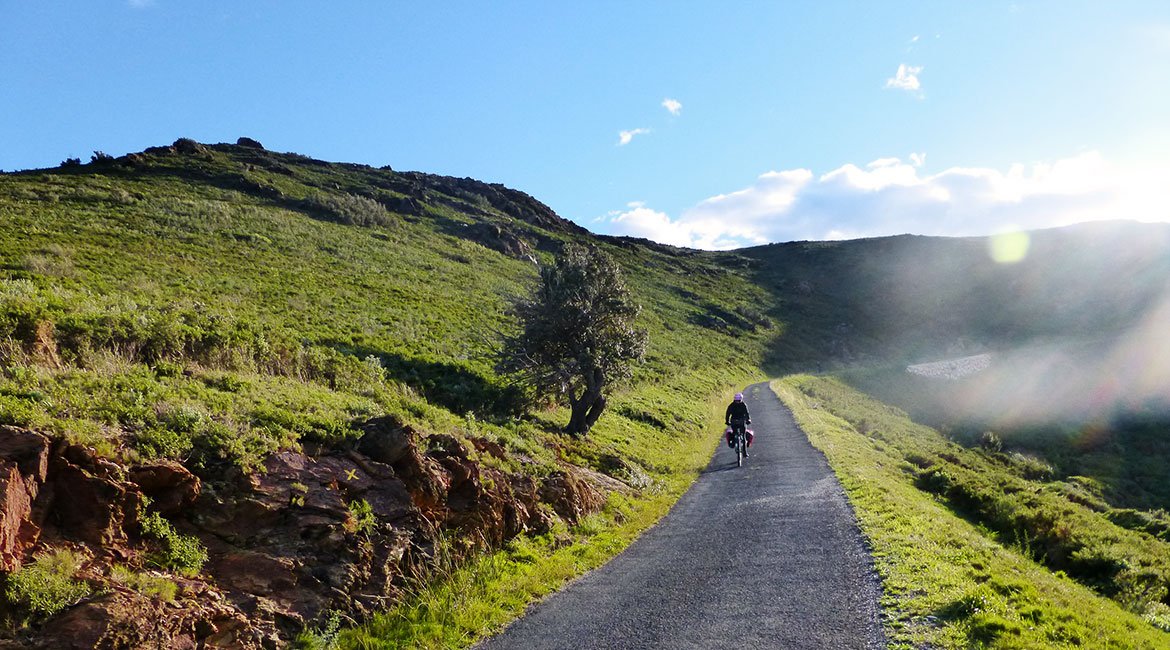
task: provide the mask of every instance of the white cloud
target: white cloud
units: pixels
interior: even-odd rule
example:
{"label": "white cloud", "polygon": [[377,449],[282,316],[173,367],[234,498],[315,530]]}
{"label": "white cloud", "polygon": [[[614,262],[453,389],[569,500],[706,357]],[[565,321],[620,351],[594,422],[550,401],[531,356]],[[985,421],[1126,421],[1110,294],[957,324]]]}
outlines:
{"label": "white cloud", "polygon": [[637,202],[602,219],[602,231],[613,234],[643,237],[664,243],[706,249],[726,249],[782,241],[841,239],[910,233],[926,235],[957,236],[984,235],[1016,229],[1037,229],[1095,220],[1122,219],[1170,221],[1170,189],[1163,180],[1170,176],[1170,168],[1125,169],[1111,164],[1095,151],[1049,162],[1011,165],[1007,170],[954,167],[930,176],[920,173],[925,154],[911,154],[909,163],[897,158],[881,158],[862,167],[849,163],[816,177],[808,168],[763,173],[749,187],[705,199],[675,217]]}
{"label": "white cloud", "polygon": [[681,102],[671,98],[666,98],[662,101],[661,105],[673,115],[678,116],[681,112],[682,106]]}
{"label": "white cloud", "polygon": [[635,136],[649,133],[650,129],[640,128],[636,128],[631,130],[624,130],[619,132],[619,139],[618,146],[623,146],[629,144]]}
{"label": "white cloud", "polygon": [[900,64],[894,77],[887,79],[885,87],[905,90],[910,91],[916,91],[920,90],[921,86],[918,76],[924,68],[921,66],[909,66],[905,64]]}

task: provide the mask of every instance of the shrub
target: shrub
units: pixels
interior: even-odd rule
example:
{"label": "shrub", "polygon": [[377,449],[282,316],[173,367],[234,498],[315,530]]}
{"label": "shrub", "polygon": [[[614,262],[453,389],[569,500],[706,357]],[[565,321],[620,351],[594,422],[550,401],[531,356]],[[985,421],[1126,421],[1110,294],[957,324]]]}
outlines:
{"label": "shrub", "polygon": [[193,449],[194,443],[192,437],[188,434],[168,428],[150,427],[137,433],[134,439],[134,444],[137,451],[146,459],[164,458],[178,460],[184,458]]}
{"label": "shrub", "polygon": [[330,611],[323,619],[318,627],[307,628],[294,640],[293,647],[299,650],[330,650],[337,647],[338,634],[341,630],[342,614],[337,611]]}
{"label": "shrub", "polygon": [[114,565],[111,570],[111,580],[120,583],[141,594],[151,597],[155,597],[165,602],[174,602],[178,592],[178,585],[173,581],[167,578],[138,572],[120,565]]}
{"label": "shrub", "polygon": [[365,499],[360,499],[349,502],[348,506],[352,519],[352,523],[347,521],[346,529],[351,529],[351,532],[363,533],[367,533],[371,531],[376,523],[376,519],[371,506]]}
{"label": "shrub", "polygon": [[207,551],[196,537],[183,535],[177,532],[169,522],[157,513],[149,513],[142,518],[141,525],[143,534],[160,542],[161,550],[148,556],[148,562],[160,568],[174,570],[186,575],[197,574],[207,559]]}
{"label": "shrub", "polygon": [[25,608],[36,615],[48,617],[75,603],[90,594],[91,590],[87,584],[74,578],[82,563],[81,557],[72,551],[60,550],[39,555],[32,563],[11,574],[8,578],[6,596],[9,601]]}
{"label": "shrub", "polygon": [[1011,462],[1025,479],[1036,481],[1049,481],[1053,479],[1055,475],[1055,471],[1053,467],[1044,461],[1037,458],[1016,452],[1012,452],[1009,456]]}
{"label": "shrub", "polygon": [[308,210],[330,221],[350,225],[362,226],[389,225],[393,222],[393,218],[383,205],[372,199],[347,193],[337,194],[314,192],[305,199],[304,204]]}
{"label": "shrub", "polygon": [[994,452],[1001,452],[1003,449],[1003,441],[999,435],[992,431],[986,431],[981,434],[979,441],[980,447],[986,450]]}

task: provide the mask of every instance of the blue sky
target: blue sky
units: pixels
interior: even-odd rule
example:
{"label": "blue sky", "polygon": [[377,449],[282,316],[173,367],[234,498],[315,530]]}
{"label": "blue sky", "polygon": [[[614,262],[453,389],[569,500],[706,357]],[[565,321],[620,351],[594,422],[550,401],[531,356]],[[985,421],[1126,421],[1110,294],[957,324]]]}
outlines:
{"label": "blue sky", "polygon": [[115,156],[186,137],[212,143],[250,136],[271,148],[326,159],[477,178],[524,190],[589,229],[705,248],[724,248],[771,241],[857,237],[901,233],[969,235],[1109,218],[1170,219],[1170,4],[1161,0],[1098,2],[410,2],[202,2],[171,0],[20,2],[0,0],[0,170],[46,167],[99,150]]}

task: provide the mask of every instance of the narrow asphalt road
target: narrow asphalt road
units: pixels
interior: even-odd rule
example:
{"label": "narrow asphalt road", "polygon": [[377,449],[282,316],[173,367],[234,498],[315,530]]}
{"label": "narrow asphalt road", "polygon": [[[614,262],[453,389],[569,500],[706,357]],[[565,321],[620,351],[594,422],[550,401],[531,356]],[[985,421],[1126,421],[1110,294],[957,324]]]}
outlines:
{"label": "narrow asphalt road", "polygon": [[539,603],[499,635],[477,645],[478,650],[520,649],[669,648],[868,649],[885,647],[878,619],[879,582],[842,490],[821,453],[813,448],[790,414],[766,384],[756,384],[744,391],[757,437],[743,468],[736,467],[734,453],[723,444],[701,477],[662,520],[615,559]]}

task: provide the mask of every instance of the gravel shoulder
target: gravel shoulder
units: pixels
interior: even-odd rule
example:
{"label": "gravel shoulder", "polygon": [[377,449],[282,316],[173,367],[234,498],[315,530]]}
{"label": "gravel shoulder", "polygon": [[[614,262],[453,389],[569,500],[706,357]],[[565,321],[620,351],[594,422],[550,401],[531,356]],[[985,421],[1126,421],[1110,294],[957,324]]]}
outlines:
{"label": "gravel shoulder", "polygon": [[722,444],[706,470],[663,520],[605,566],[586,575],[532,607],[501,634],[476,645],[480,650],[618,648],[796,648],[869,649],[886,647],[877,615],[880,584],[844,493],[821,453],[813,448],[788,411],[764,382],[744,391],[757,437],[745,466],[736,468],[734,453]]}

